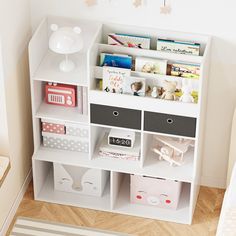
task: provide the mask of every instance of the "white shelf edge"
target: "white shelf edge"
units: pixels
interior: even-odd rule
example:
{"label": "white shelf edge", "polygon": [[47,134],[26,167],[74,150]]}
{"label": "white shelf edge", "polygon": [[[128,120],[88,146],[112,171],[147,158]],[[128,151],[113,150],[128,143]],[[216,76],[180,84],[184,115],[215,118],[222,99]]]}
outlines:
{"label": "white shelf edge", "polygon": [[128,54],[132,56],[137,56],[150,57],[160,59],[165,59],[171,61],[180,62],[184,62],[192,64],[201,64],[203,60],[203,56],[196,56],[171,53],[163,52],[155,50],[149,49],[140,49],[128,47],[119,46],[115,46],[106,44],[98,44],[100,51],[109,53],[113,53]]}
{"label": "white shelf edge", "polygon": [[198,118],[198,104],[188,103],[184,103],[176,101],[168,101],[160,99],[155,99],[148,97],[138,97],[124,94],[108,93],[102,91],[94,90],[89,90],[89,103],[111,106],[124,107],[122,108],[143,110],[152,112],[156,112],[189,117]]}
{"label": "white shelf edge", "polygon": [[[52,162],[69,165],[79,166],[89,168],[101,169],[105,170],[129,174],[145,175],[155,177],[181,181],[183,182],[192,183],[193,178],[188,175],[178,174],[178,177],[169,175],[171,174],[166,175],[165,173],[159,174],[150,167],[145,167],[141,168],[140,161],[131,161],[119,160],[107,158],[100,158],[98,154],[98,150],[97,146],[93,156],[91,161],[89,158],[89,153],[84,153],[76,152],[61,150],[57,149],[47,148],[40,146],[38,150],[34,153],[33,158],[34,160],[39,161]],[[181,167],[175,167],[179,169],[179,174],[181,171]],[[168,163],[164,163],[164,165],[168,166]],[[148,172],[147,169],[151,169]],[[175,168],[174,166],[170,168]],[[163,163],[162,164],[163,167]]]}
{"label": "white shelf edge", "polygon": [[112,128],[120,130],[131,130],[137,132],[135,133],[140,133],[143,131],[140,130],[128,128],[119,127],[115,126],[104,125],[95,123],[90,123],[90,126],[93,127],[98,127],[112,129]]}
{"label": "white shelf edge", "polygon": [[78,112],[78,108],[76,107],[67,107],[52,105],[42,102],[40,106],[35,115],[36,118],[56,120],[57,121],[65,121],[74,123],[85,124],[89,125],[88,115],[79,114]]}
{"label": "white shelf edge", "polygon": [[[136,71],[131,71],[131,76],[144,78],[147,79],[151,79],[155,80],[155,79],[168,80],[172,81],[174,80],[185,79],[182,77],[173,76],[167,75],[163,75],[157,74],[147,73]],[[95,66],[94,69],[94,73],[95,79],[102,79],[103,77],[103,67],[101,66]],[[200,81],[200,77],[199,79],[189,78],[195,80]]]}
{"label": "white shelf edge", "polygon": [[170,137],[177,138],[182,138],[192,140],[196,140],[196,137],[192,137],[179,135],[174,135],[166,133],[162,133],[149,131],[144,130],[143,132],[144,134],[157,135]]}

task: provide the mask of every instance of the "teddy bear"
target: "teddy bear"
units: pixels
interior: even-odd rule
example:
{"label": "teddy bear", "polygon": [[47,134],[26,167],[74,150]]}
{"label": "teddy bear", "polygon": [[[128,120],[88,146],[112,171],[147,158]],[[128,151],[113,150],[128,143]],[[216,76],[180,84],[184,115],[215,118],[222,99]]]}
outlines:
{"label": "teddy bear", "polygon": [[176,100],[175,92],[176,90],[177,84],[174,80],[174,82],[170,81],[165,81],[164,84],[164,91],[166,91],[162,94],[161,99],[170,100]]}

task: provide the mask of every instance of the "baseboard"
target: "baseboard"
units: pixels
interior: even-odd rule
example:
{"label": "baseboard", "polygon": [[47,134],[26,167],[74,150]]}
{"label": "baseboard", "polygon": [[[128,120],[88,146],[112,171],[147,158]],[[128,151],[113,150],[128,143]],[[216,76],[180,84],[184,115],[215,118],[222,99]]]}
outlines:
{"label": "baseboard", "polygon": [[30,182],[31,182],[32,178],[32,170],[30,170],[19,192],[15,200],[7,217],[0,232],[0,236],[5,236],[13,219],[20,204],[27,189]]}
{"label": "baseboard", "polygon": [[226,187],[226,179],[218,178],[210,176],[202,176],[201,179],[201,185],[204,186],[215,188],[225,189]]}

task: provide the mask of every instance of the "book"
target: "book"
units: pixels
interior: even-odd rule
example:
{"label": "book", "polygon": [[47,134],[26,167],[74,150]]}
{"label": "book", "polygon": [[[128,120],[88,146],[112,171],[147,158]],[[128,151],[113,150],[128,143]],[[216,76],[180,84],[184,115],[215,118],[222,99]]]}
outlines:
{"label": "book", "polygon": [[144,78],[135,77],[131,76],[125,78],[125,81],[123,89],[124,94],[128,94],[136,96],[145,96],[146,87],[145,80]]}
{"label": "book", "polygon": [[125,34],[110,33],[108,36],[108,43],[109,45],[113,45],[129,47],[144,49],[150,49],[150,41],[151,41],[150,37],[140,36]]}
{"label": "book", "polygon": [[100,66],[118,67],[121,68],[131,69],[132,67],[132,57],[127,55],[122,55],[102,53],[100,55]]}
{"label": "book", "polygon": [[141,57],[137,57],[135,61],[135,71],[147,73],[151,73],[156,74],[166,75],[167,71],[167,60],[163,60],[152,58]]}
{"label": "book", "polygon": [[112,93],[118,93],[122,94],[123,93],[123,89],[124,83],[126,77],[130,76],[131,72],[131,70],[130,69],[126,69],[113,67],[103,67],[103,91],[109,92]]}
{"label": "book", "polygon": [[199,43],[195,43],[179,41],[174,40],[162,39],[158,39],[157,42],[157,50],[166,52],[182,54],[189,55],[194,55],[199,56],[200,54],[200,45]]}
{"label": "book", "polygon": [[77,102],[78,112],[79,114],[83,114],[83,90],[81,86],[78,86],[77,89]]}
{"label": "book", "polygon": [[82,87],[83,89],[82,88],[83,99],[82,97],[83,103],[83,113],[84,115],[88,115],[88,95],[87,91],[88,91],[86,87]]}
{"label": "book", "polygon": [[172,76],[176,76],[186,78],[195,79],[199,79],[200,75],[200,65],[189,64],[179,63],[172,63],[174,64],[170,64],[171,69],[170,71],[170,75]]}

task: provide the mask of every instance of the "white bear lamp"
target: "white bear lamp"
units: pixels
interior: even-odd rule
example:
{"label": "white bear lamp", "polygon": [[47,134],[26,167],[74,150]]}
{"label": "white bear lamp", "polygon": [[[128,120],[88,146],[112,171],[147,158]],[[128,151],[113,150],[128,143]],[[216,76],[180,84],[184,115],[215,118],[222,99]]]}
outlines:
{"label": "white bear lamp", "polygon": [[68,55],[76,53],[80,51],[83,47],[83,41],[81,35],[81,29],[78,27],[70,28],[72,27],[63,27],[59,28],[57,24],[51,24],[51,29],[53,32],[49,40],[49,48],[54,52],[60,54],[64,54],[66,59],[62,61],[59,66],[60,70],[64,72],[70,72],[74,70],[75,68],[75,63],[71,60],[68,59]]}

